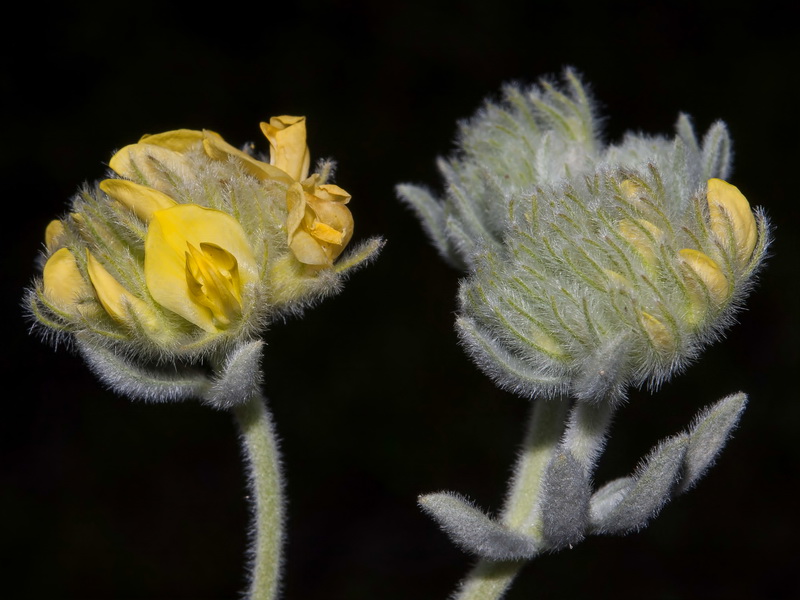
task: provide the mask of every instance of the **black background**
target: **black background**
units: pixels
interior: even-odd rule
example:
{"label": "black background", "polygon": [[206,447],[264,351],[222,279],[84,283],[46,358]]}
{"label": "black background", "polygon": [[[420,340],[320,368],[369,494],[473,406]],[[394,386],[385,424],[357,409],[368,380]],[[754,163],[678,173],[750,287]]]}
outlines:
{"label": "black background", "polygon": [[626,129],[669,134],[680,110],[690,113],[703,131],[718,117],[730,126],[737,154],[732,182],[776,224],[773,256],[738,325],[687,372],[654,395],[636,391],[618,415],[598,480],[621,476],[659,439],[684,427],[698,408],[739,389],[752,395],[742,425],[705,482],[675,502],[644,532],[624,538],[591,538],[572,550],[539,558],[524,571],[507,598],[797,598],[797,472],[800,413],[795,383],[798,365],[797,235],[798,37],[791,15],[764,2],[708,2],[692,7],[670,2],[562,3],[557,7],[523,1],[395,3],[345,2],[178,5],[148,0],[97,7],[89,2],[55,8],[30,3],[16,21],[6,20],[2,51],[3,335],[0,482],[0,546],[4,598],[232,599],[242,588],[248,514],[235,430],[230,416],[192,403],[169,405],[134,404],[103,389],[75,356],[29,337],[20,305],[47,222],[62,211],[80,183],[101,178],[112,151],[149,133],[182,127],[214,129],[235,145],[254,140],[266,149],[257,122],[275,114],[305,114],[312,154],[337,160],[336,182],[351,193],[357,240],[379,234],[389,241],[378,262],[353,276],[342,293],[292,322],[275,324],[266,335],[266,389],[282,441],[289,505],[284,598],[444,599],[471,562],[414,506],[417,493],[456,489],[487,509],[499,509],[527,410],[526,402],[496,390],[459,350],[453,326],[458,274],[442,264],[410,212],[395,199],[394,184],[415,181],[441,189],[433,159],[451,152],[456,124],[508,81],[532,82],[571,64],[586,76],[607,117],[606,138],[615,142]]}

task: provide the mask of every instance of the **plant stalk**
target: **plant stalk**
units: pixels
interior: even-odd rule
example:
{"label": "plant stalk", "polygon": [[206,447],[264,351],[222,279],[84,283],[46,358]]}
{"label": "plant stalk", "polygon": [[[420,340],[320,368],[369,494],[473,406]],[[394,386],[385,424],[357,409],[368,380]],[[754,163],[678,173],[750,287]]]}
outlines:
{"label": "plant stalk", "polygon": [[[543,476],[547,467],[558,448],[565,425],[569,403],[565,398],[549,400],[541,399],[534,401],[522,450],[519,456],[502,515],[503,524],[512,530],[540,537],[541,521],[538,511],[538,504]],[[492,561],[481,559],[462,582],[457,592],[452,596],[453,600],[497,600],[503,596],[521,569],[529,561]]]}
{"label": "plant stalk", "polygon": [[249,400],[233,409],[240,431],[240,437],[246,462],[252,514],[254,522],[249,551],[250,567],[248,600],[273,600],[277,594],[282,563],[283,525],[283,494],[280,461],[272,420],[266,405],[266,400],[261,393],[254,393]]}

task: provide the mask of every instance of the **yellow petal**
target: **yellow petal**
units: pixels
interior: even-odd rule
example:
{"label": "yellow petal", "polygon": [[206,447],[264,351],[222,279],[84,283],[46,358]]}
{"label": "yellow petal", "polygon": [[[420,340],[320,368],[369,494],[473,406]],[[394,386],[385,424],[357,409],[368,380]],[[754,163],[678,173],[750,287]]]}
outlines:
{"label": "yellow petal", "polygon": [[208,156],[215,160],[224,161],[235,159],[251,175],[260,180],[273,180],[282,181],[288,184],[294,183],[292,177],[281,169],[258,160],[228,143],[219,135],[210,131],[204,131],[205,136],[203,142],[203,146]]}
{"label": "yellow petal", "polygon": [[52,220],[47,226],[45,232],[45,244],[48,251],[52,252],[58,247],[60,240],[64,233],[64,226],[61,220]]}
{"label": "yellow petal", "polygon": [[[187,276],[187,252],[191,252],[189,245],[202,249],[211,244],[235,258],[239,280],[237,292],[241,298],[241,287],[256,280],[258,276],[258,267],[248,240],[239,222],[227,213],[190,204],[180,204],[155,213],[150,223],[145,243],[145,279],[150,293],[157,302],[190,322],[211,333],[219,332],[226,326],[208,306],[198,301],[196,294],[199,275],[191,284]],[[200,258],[207,261],[225,277],[223,261],[213,250]],[[218,300],[215,291],[207,295],[213,303]],[[229,314],[226,306],[218,306],[220,314]],[[204,262],[204,269],[209,266]]]}
{"label": "yellow petal", "polygon": [[75,257],[67,248],[61,248],[52,254],[45,264],[43,271],[43,291],[46,298],[56,306],[67,311],[74,312],[76,303],[79,299],[91,296],[91,292],[89,286],[79,271]]}
{"label": "yellow petal", "polygon": [[201,243],[199,249],[187,241],[186,264],[186,278],[190,293],[194,301],[210,310],[217,328],[224,328],[240,317],[242,312],[241,283],[238,271],[238,262],[232,254],[213,244]]}
{"label": "yellow petal", "polygon": [[167,195],[155,189],[126,180],[114,179],[106,179],[99,184],[100,189],[113,199],[124,205],[145,222],[149,222],[156,210],[162,210],[176,205],[175,201]]}
{"label": "yellow petal", "polygon": [[713,178],[708,181],[707,199],[710,217],[710,227],[713,233],[720,242],[727,247],[733,241],[736,260],[740,266],[746,265],[750,258],[756,245],[757,235],[757,228],[754,216],[748,201],[738,188],[720,179]]}
{"label": "yellow petal", "polygon": [[324,240],[332,242],[337,246],[333,251],[331,256],[334,260],[349,242],[352,237],[354,229],[354,222],[352,214],[349,209],[345,206],[351,198],[350,194],[338,186],[331,184],[325,184],[317,187],[313,195],[308,199],[308,203],[315,215],[317,222],[325,225],[341,233],[341,238],[337,241],[326,239]]}
{"label": "yellow petal", "polygon": [[729,296],[729,283],[719,266],[715,261],[705,254],[693,249],[683,249],[678,253],[681,259],[689,273],[685,273],[683,279],[685,283],[688,295],[688,309],[684,317],[689,324],[694,326],[701,325],[710,314],[714,314],[726,301]]}
{"label": "yellow petal", "polygon": [[192,181],[196,179],[191,161],[181,153],[170,148],[148,143],[138,143],[126,146],[117,152],[109,162],[110,168],[118,174],[126,178],[138,181],[142,181],[149,186],[161,190],[168,190],[172,189],[171,177],[176,177],[183,181]]}
{"label": "yellow petal", "polygon": [[608,269],[602,269],[608,278],[609,282],[616,288],[627,289],[632,289],[632,284],[626,277],[619,273],[615,271]]}
{"label": "yellow petal", "polygon": [[331,259],[321,243],[307,231],[303,230],[298,230],[289,243],[290,249],[299,262],[307,265],[318,266],[329,266],[332,264]]}
{"label": "yellow petal", "polygon": [[306,194],[300,183],[294,183],[289,188],[286,195],[287,207],[288,212],[286,225],[288,236],[288,241],[290,245],[295,234],[302,225],[306,212]]}
{"label": "yellow petal", "polygon": [[620,189],[626,199],[631,200],[638,200],[642,193],[642,189],[640,185],[633,181],[629,179],[624,179],[620,184]]}
{"label": "yellow petal", "polygon": [[640,321],[646,332],[651,342],[656,349],[662,352],[672,352],[675,348],[676,342],[670,331],[660,320],[646,312],[640,312],[641,317]]}
{"label": "yellow petal", "polygon": [[202,131],[186,129],[180,129],[154,134],[143,135],[138,143],[143,143],[160,146],[180,153],[184,153],[193,147],[202,143],[204,136]]}
{"label": "yellow petal", "polygon": [[289,174],[292,178],[298,181],[304,180],[308,175],[310,164],[310,156],[306,141],[306,130],[305,117],[289,116],[271,117],[269,123],[260,123],[262,131],[270,143],[270,163]]}
{"label": "yellow petal", "polygon": [[683,260],[694,272],[703,283],[707,289],[711,300],[717,305],[721,305],[727,300],[729,292],[729,283],[719,266],[715,261],[705,254],[693,249],[682,249],[679,254]]}
{"label": "yellow petal", "polygon": [[[315,223],[310,229],[311,235],[317,235],[314,230],[319,230],[322,236],[327,229],[318,226],[324,224],[327,228],[335,230],[341,234],[341,238],[335,242],[339,247],[332,259],[339,255],[352,237],[354,229],[354,223],[352,214],[344,204],[333,202],[319,202],[314,199],[309,199],[308,204],[313,212],[315,217]],[[333,242],[325,237],[322,241]]]}
{"label": "yellow petal", "polygon": [[663,238],[663,232],[655,225],[649,221],[642,219],[637,219],[633,220],[623,219],[618,224],[618,230],[622,237],[632,244],[645,260],[652,263],[656,257],[656,244],[660,243]]}
{"label": "yellow petal", "polygon": [[350,195],[341,188],[332,184],[320,186],[315,185],[316,179],[312,176],[302,183],[294,183],[287,192],[287,240],[294,255],[301,263],[317,266],[331,266],[333,262],[341,253],[353,235],[353,217],[345,203],[349,201]]}
{"label": "yellow petal", "polygon": [[143,301],[132,294],[113,277],[87,248],[87,273],[96,293],[98,300],[109,315],[116,320],[123,323],[132,323],[131,311],[145,324],[152,328],[156,327],[154,316],[149,308]]}
{"label": "yellow petal", "polygon": [[338,202],[343,204],[347,204],[351,198],[351,195],[343,189],[336,185],[332,184],[325,184],[316,187],[314,194],[316,197],[329,202]]}
{"label": "yellow petal", "polygon": [[308,231],[312,236],[321,241],[327,243],[342,246],[344,238],[344,233],[322,222],[314,222],[308,229]]}

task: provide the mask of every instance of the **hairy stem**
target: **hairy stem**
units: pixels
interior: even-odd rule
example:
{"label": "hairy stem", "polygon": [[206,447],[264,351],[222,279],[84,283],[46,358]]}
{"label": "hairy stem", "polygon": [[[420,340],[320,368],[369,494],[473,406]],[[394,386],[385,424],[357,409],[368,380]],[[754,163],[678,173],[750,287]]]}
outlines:
{"label": "hairy stem", "polygon": [[481,559],[468,575],[466,579],[462,581],[457,592],[452,596],[453,600],[495,600],[502,598],[521,569],[528,561],[510,561],[494,562]]}
{"label": "hairy stem", "polygon": [[[519,456],[502,516],[503,524],[510,529],[539,537],[540,533],[538,503],[543,475],[560,443],[569,404],[565,399],[547,400],[540,399],[534,402],[522,450]],[[509,588],[515,577],[527,561],[505,561],[499,562],[480,560],[461,584],[453,599],[458,600],[496,600],[502,597]]]}
{"label": "hairy stem", "polygon": [[562,444],[564,449],[568,450],[583,468],[587,476],[591,475],[604,448],[614,412],[616,407],[609,401],[602,400],[596,403],[577,402],[571,412]]}
{"label": "hairy stem", "polygon": [[282,487],[279,456],[271,416],[267,409],[265,398],[259,393],[255,393],[243,404],[236,406],[233,410],[240,429],[240,437],[246,461],[254,523],[250,551],[250,584],[247,600],[273,600],[277,595],[282,560],[281,556],[283,536],[283,510]]}
{"label": "hairy stem", "polygon": [[519,456],[502,516],[503,523],[510,529],[536,535],[531,531],[527,530],[535,524],[531,520],[532,513],[536,508],[543,475],[558,446],[564,427],[565,418],[569,404],[566,400],[558,398],[551,400],[540,399],[534,402],[522,450]]}

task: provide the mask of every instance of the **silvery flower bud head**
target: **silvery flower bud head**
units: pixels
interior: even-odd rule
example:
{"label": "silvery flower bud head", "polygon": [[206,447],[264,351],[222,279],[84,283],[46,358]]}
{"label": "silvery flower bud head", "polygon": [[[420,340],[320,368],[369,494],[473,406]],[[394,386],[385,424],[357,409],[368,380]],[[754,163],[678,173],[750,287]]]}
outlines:
{"label": "silvery flower bud head", "polygon": [[770,239],[766,219],[727,178],[731,162],[730,140],[724,123],[715,123],[700,142],[687,116],[680,117],[674,139],[628,134],[619,145],[602,145],[592,103],[575,75],[567,71],[565,92],[546,82],[529,90],[508,88],[504,104],[490,104],[462,127],[460,154],[441,164],[448,188],[442,201],[414,185],[400,187],[400,195],[417,211],[439,250],[452,264],[464,266],[469,276],[461,283],[458,328],[462,341],[479,366],[504,387],[530,397],[567,393],[584,400],[621,400],[629,386],[657,386],[683,367],[730,325],[764,257]]}
{"label": "silvery flower bud head", "polygon": [[108,179],[84,188],[73,200],[69,214],[47,226],[42,274],[27,295],[29,311],[47,333],[77,335],[82,343],[110,348],[129,357],[161,361],[175,357],[194,360],[256,336],[270,320],[301,309],[322,296],[338,290],[344,273],[373,254],[380,244],[375,239],[346,256],[340,257],[353,235],[353,217],[347,205],[351,195],[327,180],[332,166],[325,162],[311,175],[304,117],[280,116],[260,125],[269,145],[269,158],[260,158],[231,145],[215,132],[183,129],[147,136],[112,155]]}

